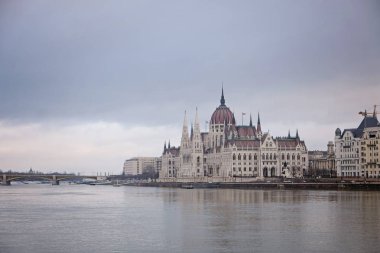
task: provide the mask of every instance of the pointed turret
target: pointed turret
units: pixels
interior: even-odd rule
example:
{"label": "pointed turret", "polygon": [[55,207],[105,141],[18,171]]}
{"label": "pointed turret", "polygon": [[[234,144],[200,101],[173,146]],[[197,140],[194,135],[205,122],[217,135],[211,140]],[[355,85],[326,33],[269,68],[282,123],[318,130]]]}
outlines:
{"label": "pointed turret", "polygon": [[193,124],[191,123],[190,137],[191,142],[193,139]]}
{"label": "pointed turret", "polygon": [[166,142],[165,140],[164,147],[164,151],[166,151],[167,147],[166,146]]}
{"label": "pointed turret", "polygon": [[377,119],[376,105],[374,105],[373,118]]}
{"label": "pointed turret", "polygon": [[195,117],[194,126],[192,142],[193,146],[193,150],[199,152],[201,151],[202,144],[201,135],[200,127],[198,115],[198,111],[196,107],[196,113]]}
{"label": "pointed turret", "polygon": [[220,101],[221,105],[224,106],[225,105],[225,101],[224,94],[223,85],[222,88],[222,93]]}
{"label": "pointed turret", "polygon": [[260,133],[262,132],[261,128],[260,117],[259,112],[258,114],[257,128],[257,132]]}
{"label": "pointed turret", "polygon": [[252,117],[250,113],[250,121],[249,126],[252,127],[253,126],[252,121]]}
{"label": "pointed turret", "polygon": [[200,131],[199,119],[198,116],[198,111],[196,106],[196,112],[194,124],[194,128],[199,128]]}
{"label": "pointed turret", "polygon": [[181,141],[181,148],[187,148],[189,144],[189,138],[188,125],[187,114],[185,110],[185,112],[183,126],[182,136]]}
{"label": "pointed turret", "polygon": [[290,132],[290,128],[288,131],[288,138],[291,138]]}
{"label": "pointed turret", "polygon": [[298,128],[296,131],[296,138],[299,139]]}
{"label": "pointed turret", "polygon": [[168,149],[172,148],[171,147],[170,144],[170,140],[169,139],[168,145]]}

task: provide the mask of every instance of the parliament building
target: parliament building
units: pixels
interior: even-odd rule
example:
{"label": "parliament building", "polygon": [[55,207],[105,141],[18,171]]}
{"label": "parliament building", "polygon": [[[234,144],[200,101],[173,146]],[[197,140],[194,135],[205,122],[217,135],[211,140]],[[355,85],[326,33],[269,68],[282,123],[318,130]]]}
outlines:
{"label": "parliament building", "polygon": [[286,137],[274,137],[268,132],[263,132],[259,114],[255,126],[251,117],[248,125],[237,125],[234,114],[226,104],[222,88],[220,104],[213,113],[209,122],[209,132],[201,132],[197,109],[193,123],[189,128],[187,116],[185,111],[180,147],[176,147],[165,144],[161,159],[163,164],[159,175],[160,181],[211,181],[216,182],[240,180],[248,181],[254,179],[261,179],[273,177],[280,177],[291,178],[302,177],[307,169],[308,163],[308,154],[305,142],[301,140],[297,131],[295,136],[290,136],[290,131]]}

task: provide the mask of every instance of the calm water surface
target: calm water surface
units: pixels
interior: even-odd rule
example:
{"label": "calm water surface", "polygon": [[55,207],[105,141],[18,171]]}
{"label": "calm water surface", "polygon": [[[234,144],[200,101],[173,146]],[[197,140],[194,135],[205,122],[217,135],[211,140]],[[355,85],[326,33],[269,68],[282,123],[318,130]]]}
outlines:
{"label": "calm water surface", "polygon": [[214,189],[180,189],[70,185],[53,186],[45,185],[17,185],[8,187],[0,187],[0,253],[43,252],[226,252],[380,252],[380,192],[252,190]]}

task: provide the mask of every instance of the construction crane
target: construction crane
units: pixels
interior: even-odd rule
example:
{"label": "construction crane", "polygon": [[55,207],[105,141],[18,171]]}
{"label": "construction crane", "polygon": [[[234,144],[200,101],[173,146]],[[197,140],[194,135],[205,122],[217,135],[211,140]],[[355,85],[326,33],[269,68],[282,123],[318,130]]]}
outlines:
{"label": "construction crane", "polygon": [[[374,105],[373,117],[376,118],[377,118],[377,114],[380,114],[380,113],[377,112],[376,109],[377,106],[380,106],[380,105]],[[364,118],[368,117],[366,116],[371,114],[372,113],[368,113],[366,109],[364,112],[360,111],[359,114],[363,116]],[[365,119],[364,122],[364,128],[368,127],[366,125],[367,121]]]}
{"label": "construction crane", "polygon": [[[365,117],[368,117],[366,116],[371,114],[372,113],[368,113],[366,109],[364,112],[362,111],[359,112],[359,114]],[[376,117],[377,114],[380,114],[380,113],[377,112],[376,109],[377,106],[380,106],[380,105],[374,105],[373,117]]]}

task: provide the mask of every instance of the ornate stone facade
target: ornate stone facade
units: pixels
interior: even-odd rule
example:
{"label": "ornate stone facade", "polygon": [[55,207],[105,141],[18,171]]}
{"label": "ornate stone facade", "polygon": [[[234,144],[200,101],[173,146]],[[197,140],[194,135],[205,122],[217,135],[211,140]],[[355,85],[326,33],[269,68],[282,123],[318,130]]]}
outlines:
{"label": "ornate stone facade", "polygon": [[234,115],[226,105],[223,90],[219,107],[217,107],[211,117],[208,132],[201,132],[198,117],[198,111],[196,111],[195,119],[189,134],[187,116],[185,111],[182,133],[181,143],[180,147],[164,147],[162,158],[162,168],[160,175],[160,180],[177,180],[186,179],[189,181],[199,181],[211,179],[215,181],[229,180],[239,178],[243,179],[273,177],[302,177],[307,168],[308,162],[307,148],[303,140],[299,139],[298,130],[295,137],[291,137],[289,133],[287,137],[273,137],[269,132],[263,133],[261,129],[261,124],[259,114],[256,126],[253,125],[251,116],[249,125],[237,125]]}
{"label": "ornate stone facade", "polygon": [[361,150],[360,148],[361,155],[361,159],[360,164],[365,177],[370,178],[380,178],[380,125],[374,127],[364,128],[363,135],[361,141]]}
{"label": "ornate stone facade", "polygon": [[334,149],[334,145],[332,141],[329,141],[327,147],[327,151],[321,151],[317,150],[308,152],[309,161],[308,176],[315,177],[336,177],[335,154]]}
{"label": "ornate stone facade", "polygon": [[339,128],[336,129],[335,134],[335,151],[336,157],[337,177],[379,177],[379,170],[380,166],[379,159],[379,132],[380,124],[376,115],[376,106],[372,116],[367,114],[367,112],[363,113],[365,117],[357,128],[345,129],[342,133]]}

